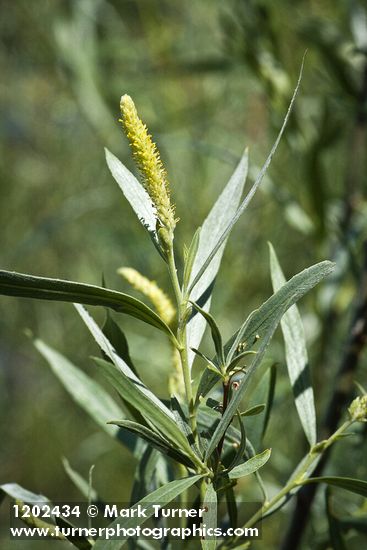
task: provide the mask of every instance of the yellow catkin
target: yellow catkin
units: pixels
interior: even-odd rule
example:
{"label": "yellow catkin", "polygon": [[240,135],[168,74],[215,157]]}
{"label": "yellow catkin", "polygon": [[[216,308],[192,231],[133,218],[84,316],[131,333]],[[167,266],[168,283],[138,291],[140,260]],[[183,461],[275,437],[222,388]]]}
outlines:
{"label": "yellow catkin", "polygon": [[185,389],[183,377],[182,373],[182,369],[180,355],[176,348],[172,348],[172,371],[169,377],[169,391],[171,395],[176,395],[177,397],[181,397],[185,395]]}
{"label": "yellow catkin", "polygon": [[121,267],[117,272],[125,278],[132,286],[134,288],[146,296],[150,300],[160,317],[169,325],[172,323],[175,317],[176,311],[169,297],[158,286],[155,282],[150,280],[141,274],[135,269],[127,267]]}
{"label": "yellow catkin", "polygon": [[148,131],[146,126],[139,117],[133,101],[129,95],[122,95],[120,105],[122,118],[120,119],[127,137],[130,143],[134,158],[141,173],[143,178],[143,183],[156,209],[159,220],[162,226],[167,230],[171,240],[176,223],[174,209],[170,199],[170,194],[169,185],[166,172],[160,158],[159,152]]}

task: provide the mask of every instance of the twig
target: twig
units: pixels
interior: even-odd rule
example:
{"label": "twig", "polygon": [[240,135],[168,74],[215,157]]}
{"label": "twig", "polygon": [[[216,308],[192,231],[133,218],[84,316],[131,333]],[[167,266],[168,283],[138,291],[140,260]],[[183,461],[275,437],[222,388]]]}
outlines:
{"label": "twig", "polygon": [[[329,437],[336,429],[345,408],[351,400],[354,389],[353,380],[360,358],[363,349],[367,342],[367,241],[364,241],[364,263],[361,276],[359,292],[356,302],[355,310],[344,355],[336,379],[335,390],[328,405],[323,426],[323,438]],[[308,522],[311,507],[318,485],[307,485],[300,490],[297,496],[296,505],[289,528],[282,545],[282,550],[296,550],[301,541],[302,536]],[[320,476],[329,458],[330,448],[324,454],[313,474],[314,478]]]}

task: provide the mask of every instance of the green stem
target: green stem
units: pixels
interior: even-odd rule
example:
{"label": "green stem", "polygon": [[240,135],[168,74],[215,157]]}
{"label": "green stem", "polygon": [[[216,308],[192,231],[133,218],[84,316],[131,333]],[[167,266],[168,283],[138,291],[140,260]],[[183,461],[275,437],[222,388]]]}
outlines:
{"label": "green stem", "polygon": [[177,341],[178,346],[177,346],[180,356],[184,381],[185,391],[189,412],[189,422],[195,439],[197,439],[197,425],[192,388],[190,368],[189,366],[187,349],[186,328],[186,321],[185,316],[187,308],[187,300],[184,299],[178,279],[174,256],[173,247],[170,247],[167,255],[168,267],[171,280],[176,299],[178,314]]}
{"label": "green stem", "polygon": [[[264,503],[262,507],[253,515],[243,527],[244,529],[254,526],[262,517],[266,513],[284,497],[288,495],[293,490],[300,485],[301,485],[307,472],[310,467],[325,450],[337,440],[338,436],[348,429],[355,421],[354,419],[344,422],[340,428],[326,440],[316,443],[311,449],[302,467],[295,478],[289,481],[286,486],[269,501]],[[234,548],[233,544],[239,539],[236,537],[231,540],[230,547]]]}

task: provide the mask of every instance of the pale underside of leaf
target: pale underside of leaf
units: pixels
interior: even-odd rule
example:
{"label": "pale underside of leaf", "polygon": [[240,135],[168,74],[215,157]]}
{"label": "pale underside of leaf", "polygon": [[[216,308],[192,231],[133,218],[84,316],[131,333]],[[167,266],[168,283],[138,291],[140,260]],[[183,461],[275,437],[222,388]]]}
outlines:
{"label": "pale underside of leaf", "polygon": [[[311,446],[316,443],[316,416],[313,390],[311,384],[311,378],[303,324],[297,307],[294,303],[284,315],[281,321],[281,326],[284,338],[286,353],[287,368],[295,399],[296,408],[305,434]],[[270,249],[270,260],[272,284],[275,292],[284,285],[286,281],[276,255],[274,248],[269,243]]]}
{"label": "pale underside of leaf", "polygon": [[[214,488],[212,483],[207,483],[204,499],[202,505],[206,510],[203,516],[203,522],[206,526],[207,529],[213,529],[213,530],[217,528],[217,494]],[[216,539],[213,535],[209,538],[202,538],[201,540],[202,550],[215,550],[217,543]]]}
{"label": "pale underside of leaf", "polygon": [[[202,225],[200,233],[198,249],[192,267],[189,286],[200,270],[206,258],[223,231],[230,221],[238,208],[246,179],[248,167],[248,154],[246,150],[233,174]],[[209,311],[210,307],[212,290],[219,269],[225,246],[225,242],[223,242],[220,248],[198,283],[190,294],[190,299],[195,302],[205,311]],[[192,365],[195,355],[191,348],[198,349],[205,330],[206,324],[205,319],[196,313],[187,324],[187,340],[189,364]]]}
{"label": "pale underside of leaf", "polygon": [[136,214],[139,220],[151,235],[157,243],[158,241],[156,231],[157,218],[156,211],[153,205],[152,201],[147,192],[134,175],[122,164],[120,160],[107,149],[105,149],[106,161],[111,173],[124,195]]}

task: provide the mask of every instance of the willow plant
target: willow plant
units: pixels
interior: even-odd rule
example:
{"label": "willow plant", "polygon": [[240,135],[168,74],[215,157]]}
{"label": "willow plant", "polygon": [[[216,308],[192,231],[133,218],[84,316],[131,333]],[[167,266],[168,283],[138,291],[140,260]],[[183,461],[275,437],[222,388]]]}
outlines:
{"label": "willow plant", "polygon": [[[107,164],[124,195],[148,233],[169,273],[175,302],[153,281],[130,267],[122,267],[118,271],[134,289],[140,292],[150,301],[152,308],[136,298],[112,289],[73,282],[39,277],[4,271],[0,271],[0,293],[7,295],[73,302],[78,313],[102,351],[102,357],[94,359],[102,374],[122,398],[119,404],[96,382],[76,367],[66,358],[39,339],[34,344],[70,394],[108,434],[127,445],[139,462],[131,497],[132,509],[143,504],[148,511],[146,516],[127,519],[119,518],[113,522],[128,527],[142,525],[153,513],[153,503],[165,506],[179,498],[183,502],[191,496],[196,507],[202,505],[206,511],[203,521],[206,527],[253,527],[278,510],[305,484],[322,482],[367,496],[367,483],[360,480],[334,477],[312,478],[313,471],[326,449],[345,434],[353,423],[367,420],[367,396],[362,394],[351,405],[348,418],[328,440],[317,441],[316,417],[303,326],[296,302],[332,271],[334,265],[326,260],[307,268],[286,282],[274,249],[270,244],[270,267],[274,294],[247,317],[233,335],[225,342],[217,322],[209,312],[213,285],[218,272],[227,239],[233,227],[248,205],[261,182],[284,131],[299,87],[299,80],[279,135],[262,169],[245,198],[241,201],[248,168],[248,152],[244,152],[233,174],[201,227],[197,229],[184,253],[182,274],[176,268],[175,234],[179,226],[171,196],[169,181],[158,150],[137,112],[133,100],[125,94],[121,100],[121,122],[142,178],[140,182],[111,152],[106,151]],[[267,365],[263,358],[278,324],[282,326],[289,376],[300,421],[309,445],[309,451],[277,494],[269,498],[259,471],[271,459],[271,449],[256,449],[246,435],[248,416],[259,418],[265,405],[248,406],[255,385],[263,383]],[[126,337],[109,312],[101,329],[86,310],[85,305],[100,306],[137,319],[164,333],[172,350],[170,384],[171,400],[162,400],[144,384],[130,355]],[[263,499],[253,516],[242,526],[237,523],[237,503],[247,498],[237,488],[238,480],[253,473]],[[239,531],[232,531],[229,537],[204,536],[187,544],[202,545],[204,550],[217,548],[248,548],[249,541],[240,540]],[[82,538],[69,540],[78,547],[117,550],[127,542],[127,537],[106,542],[103,538]],[[2,485],[2,491],[19,502],[37,502],[45,498],[26,491],[16,484]],[[95,491],[65,461],[65,469],[85,497],[98,501]],[[210,328],[213,350],[209,358],[199,348],[206,326]],[[201,366],[198,380],[193,381],[192,368],[195,357]],[[148,542],[137,539],[132,543],[135,548],[148,548]],[[40,524],[40,519],[32,518],[32,525]],[[222,502],[225,506],[220,515],[218,506]]]}

